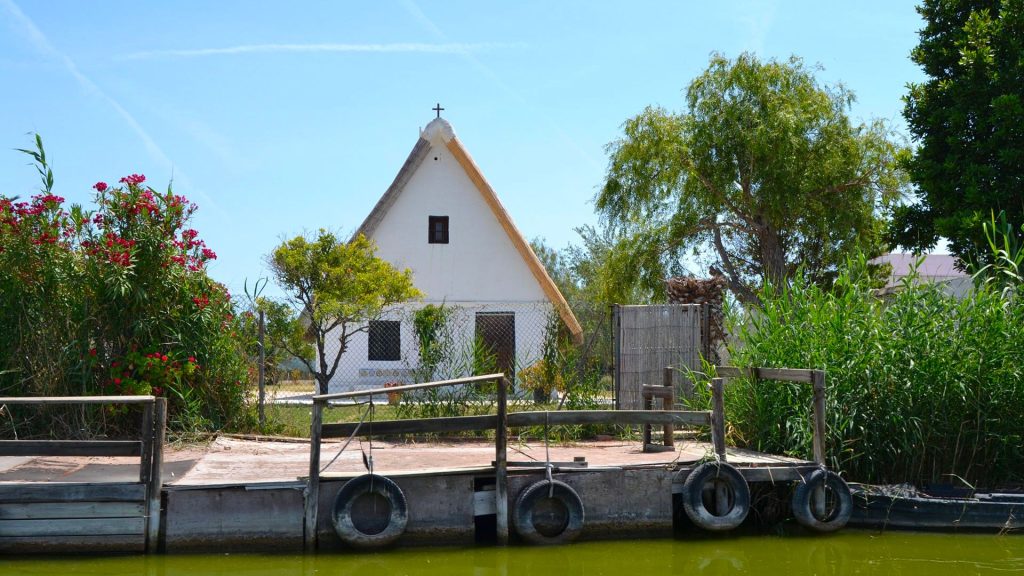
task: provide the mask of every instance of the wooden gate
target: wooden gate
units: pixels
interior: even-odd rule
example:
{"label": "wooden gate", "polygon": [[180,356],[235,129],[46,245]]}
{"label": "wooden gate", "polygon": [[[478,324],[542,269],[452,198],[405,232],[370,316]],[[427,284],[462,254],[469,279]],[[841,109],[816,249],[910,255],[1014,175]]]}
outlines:
{"label": "wooden gate", "polygon": [[127,404],[142,405],[142,422],[139,440],[0,440],[0,456],[101,456],[140,457],[140,469],[138,482],[65,483],[51,482],[0,482],[0,553],[80,552],[156,552],[159,543],[162,478],[162,456],[166,419],[166,399],[149,396],[113,396],[109,397],[16,397],[0,398],[0,406],[14,404]]}
{"label": "wooden gate", "polygon": [[676,389],[676,398],[688,398],[693,394],[692,384],[681,368],[700,369],[702,355],[707,353],[701,337],[701,325],[707,314],[705,307],[700,305],[640,305],[636,306],[614,306],[613,313],[615,399],[617,409],[630,410],[642,410],[641,386],[646,385],[662,385],[664,377],[664,369],[670,366],[679,368],[673,372],[673,384]]}

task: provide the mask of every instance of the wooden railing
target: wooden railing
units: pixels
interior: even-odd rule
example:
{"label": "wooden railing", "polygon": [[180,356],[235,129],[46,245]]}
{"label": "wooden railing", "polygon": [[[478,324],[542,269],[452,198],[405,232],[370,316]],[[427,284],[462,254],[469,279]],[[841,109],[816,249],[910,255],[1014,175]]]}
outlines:
{"label": "wooden railing", "polygon": [[[496,373],[458,379],[367,390],[313,396],[309,477],[305,494],[305,540],[307,549],[315,549],[317,545],[317,510],[319,498],[320,460],[320,443],[323,438],[347,437],[356,434],[362,436],[490,430],[495,430],[495,488],[497,537],[500,544],[507,544],[509,535],[507,461],[508,428],[553,425],[611,424],[616,425],[691,425],[712,426],[713,418],[711,411],[635,410],[538,411],[507,413],[509,382],[504,374]],[[322,424],[323,410],[331,400],[363,398],[393,393],[495,381],[497,385],[497,414],[331,424]]]}
{"label": "wooden railing", "polygon": [[826,435],[826,379],[824,370],[776,368],[742,368],[727,366],[715,366],[717,377],[712,380],[713,412],[717,415],[714,427],[721,427],[721,450],[716,441],[716,450],[720,455],[724,455],[724,379],[745,377],[757,380],[772,380],[811,384],[813,392],[812,410],[813,426],[813,454],[815,462],[822,466],[826,464],[826,449],[825,445]]}
{"label": "wooden railing", "polygon": [[78,457],[89,456],[140,457],[139,481],[135,483],[77,483],[41,485],[26,483],[0,485],[0,507],[6,512],[0,515],[0,548],[7,540],[13,545],[24,539],[51,539],[64,541],[80,539],[87,548],[102,542],[97,538],[122,532],[134,533],[141,528],[142,546],[149,551],[156,551],[159,543],[163,453],[166,425],[167,400],[152,396],[80,396],[76,397],[0,397],[0,406],[21,404],[42,405],[77,405],[100,404],[142,405],[142,422],[138,440],[0,440],[0,456],[57,456]]}

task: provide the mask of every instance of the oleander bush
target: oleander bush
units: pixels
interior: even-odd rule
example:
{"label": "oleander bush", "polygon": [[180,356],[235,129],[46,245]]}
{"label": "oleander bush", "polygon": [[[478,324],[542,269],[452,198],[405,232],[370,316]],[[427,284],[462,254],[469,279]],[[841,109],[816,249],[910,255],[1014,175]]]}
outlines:
{"label": "oleander bush", "polygon": [[[41,191],[27,199],[0,197],[0,396],[151,395],[168,397],[170,424],[175,431],[200,431],[241,424],[252,415],[245,402],[245,366],[236,332],[238,324],[228,291],[208,276],[205,266],[217,256],[188,224],[197,207],[169,188],[161,193],[145,185],[145,176],[133,174],[120,179],[119,185],[95,184],[95,208],[70,205],[53,193],[53,176],[38,136],[36,150],[29,150],[42,177]],[[10,407],[9,418],[0,418],[0,431],[5,436],[38,434],[71,437],[134,431],[133,419],[123,410],[108,408],[38,410],[29,406]]]}

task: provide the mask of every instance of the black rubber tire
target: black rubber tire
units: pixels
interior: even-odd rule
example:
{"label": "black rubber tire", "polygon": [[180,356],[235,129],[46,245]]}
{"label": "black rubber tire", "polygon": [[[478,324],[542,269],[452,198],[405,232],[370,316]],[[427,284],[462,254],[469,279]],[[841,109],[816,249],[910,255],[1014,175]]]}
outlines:
{"label": "black rubber tire", "polygon": [[[691,472],[684,482],[681,497],[684,510],[687,516],[696,526],[709,531],[724,531],[731,530],[741,525],[749,513],[751,501],[749,487],[744,477],[736,468],[727,463],[707,462],[700,465]],[[723,482],[731,496],[731,505],[725,515],[717,515],[706,507],[704,500],[704,491],[707,483]]]}
{"label": "black rubber tire", "polygon": [[[391,544],[404,533],[408,520],[408,506],[404,494],[395,482],[385,477],[374,474],[366,474],[352,479],[345,483],[336,496],[332,512],[332,522],[339,537],[348,545],[358,548],[379,548]],[[384,498],[390,507],[390,515],[387,525],[380,531],[369,533],[360,530],[353,521],[352,508],[359,498],[369,494],[374,494]]]}
{"label": "black rubber tire", "polygon": [[[849,486],[839,475],[827,470],[819,469],[811,473],[804,481],[797,484],[792,497],[791,506],[792,512],[798,523],[805,527],[815,531],[824,533],[837,531],[846,525],[851,515],[853,507],[852,495]],[[827,517],[823,519],[816,517],[812,510],[812,497],[816,488],[823,485],[834,494],[835,506],[827,513]]]}
{"label": "black rubber tire", "polygon": [[[576,491],[564,482],[542,480],[528,486],[521,491],[513,507],[511,517],[513,527],[518,535],[525,541],[532,544],[546,545],[567,543],[572,541],[581,533],[585,520],[585,512],[582,500]],[[538,503],[548,498],[549,494],[564,506],[567,518],[564,528],[556,534],[543,534],[534,523],[534,511]]]}

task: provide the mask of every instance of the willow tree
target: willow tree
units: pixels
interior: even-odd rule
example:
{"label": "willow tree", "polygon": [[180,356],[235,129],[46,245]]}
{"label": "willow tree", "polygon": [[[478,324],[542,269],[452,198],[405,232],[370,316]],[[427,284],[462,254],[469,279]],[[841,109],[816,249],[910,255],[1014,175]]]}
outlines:
{"label": "willow tree", "polygon": [[312,358],[301,349],[288,349],[292,354],[301,360],[317,379],[319,393],[325,394],[353,334],[367,331],[369,321],[377,319],[395,304],[418,297],[421,293],[413,286],[411,270],[400,270],[376,256],[376,245],[361,234],[349,242],[341,241],[331,232],[322,229],[313,237],[298,236],[279,245],[270,255],[269,263],[276,280],[285,291],[290,302],[301,311],[308,324],[307,334],[316,349],[316,358]]}
{"label": "willow tree", "polygon": [[595,201],[604,221],[631,239],[632,261],[642,269],[637,276],[650,282],[663,278],[667,263],[677,262],[691,252],[704,254],[707,265],[720,269],[740,301],[757,302],[756,291],[764,282],[783,285],[800,267],[809,279],[818,283],[830,279],[848,254],[857,250],[878,251],[890,205],[903,194],[907,178],[898,166],[909,151],[898,143],[882,121],[854,124],[847,115],[855,95],[841,85],[822,85],[801,59],[760,61],[747,52],[732,60],[714,54],[708,67],[686,90],[686,112],[677,113],[653,106],[625,122],[623,136],[606,147],[610,157],[607,178]]}

